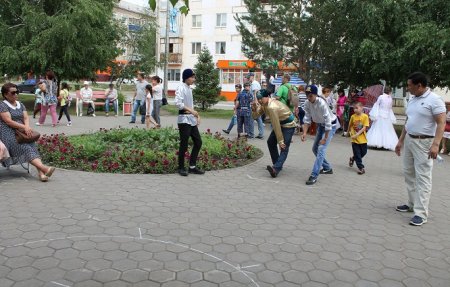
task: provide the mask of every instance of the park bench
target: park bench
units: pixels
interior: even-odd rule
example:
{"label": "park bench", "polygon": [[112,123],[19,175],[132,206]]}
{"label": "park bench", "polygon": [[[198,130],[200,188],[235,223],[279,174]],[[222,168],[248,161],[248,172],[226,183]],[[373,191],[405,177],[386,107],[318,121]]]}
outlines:
{"label": "park bench", "polygon": [[[103,106],[105,105],[106,95],[105,91],[93,91],[92,101],[94,102],[94,106],[96,107],[99,106]],[[79,101],[82,101],[81,95],[79,90],[77,90],[76,93],[76,112],[77,116],[79,116],[78,111],[78,105]],[[87,103],[83,103],[83,106],[88,105]],[[113,103],[111,101],[110,103],[111,107]],[[102,101],[97,101],[100,100]]]}

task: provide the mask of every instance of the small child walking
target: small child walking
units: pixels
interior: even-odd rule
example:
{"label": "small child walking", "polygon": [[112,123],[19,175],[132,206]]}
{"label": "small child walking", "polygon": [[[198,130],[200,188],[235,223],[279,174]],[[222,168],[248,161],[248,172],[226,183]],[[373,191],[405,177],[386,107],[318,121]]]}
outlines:
{"label": "small child walking", "polygon": [[352,167],[355,161],[358,169],[357,173],[361,175],[365,173],[365,167],[363,164],[362,159],[367,153],[367,143],[366,132],[370,124],[368,115],[363,112],[363,106],[361,102],[357,102],[353,104],[354,113],[349,120],[348,133],[351,137],[353,154],[349,161],[349,166]]}

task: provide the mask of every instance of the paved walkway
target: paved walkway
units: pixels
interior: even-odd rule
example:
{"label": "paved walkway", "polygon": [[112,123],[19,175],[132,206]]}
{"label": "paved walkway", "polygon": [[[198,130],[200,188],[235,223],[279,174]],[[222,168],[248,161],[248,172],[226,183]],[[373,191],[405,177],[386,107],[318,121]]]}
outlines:
{"label": "paved walkway", "polygon": [[[270,178],[265,168],[269,161],[265,141],[253,140],[266,154],[262,159],[248,166],[182,178],[177,175],[113,175],[57,170],[49,183],[41,183],[17,167],[10,171],[0,170],[0,286],[52,287],[65,286],[110,287],[121,286],[223,286],[279,286],[358,286],[362,287],[381,286],[387,287],[406,286],[450,286],[450,195],[448,191],[450,158],[445,156],[445,163],[436,164],[429,222],[420,228],[407,225],[411,215],[394,212],[395,205],[405,203],[406,195],[401,169],[401,161],[391,152],[370,150],[365,160],[367,174],[360,176],[346,165],[351,151],[347,139],[337,136],[331,144],[328,157],[334,168],[335,174],[321,176],[315,186],[309,187],[304,184],[312,166],[311,139],[302,144],[296,136],[284,170],[277,179]],[[103,127],[129,126],[128,117],[75,118],[72,127],[38,127],[42,133],[64,132],[70,134],[85,132]],[[201,128],[219,130],[227,126],[227,120],[204,120]],[[163,123],[175,124],[175,117],[163,117]]]}

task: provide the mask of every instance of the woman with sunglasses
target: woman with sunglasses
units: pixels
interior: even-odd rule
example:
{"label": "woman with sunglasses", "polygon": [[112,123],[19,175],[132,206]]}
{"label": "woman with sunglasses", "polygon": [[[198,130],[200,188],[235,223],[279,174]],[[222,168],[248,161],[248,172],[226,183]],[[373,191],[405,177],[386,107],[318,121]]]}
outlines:
{"label": "woman with sunglasses", "polygon": [[29,163],[37,168],[39,179],[45,183],[55,170],[55,168],[44,165],[41,160],[37,147],[35,143],[29,143],[19,144],[16,139],[15,134],[16,128],[31,136],[33,130],[30,128],[28,115],[24,105],[18,101],[18,94],[17,85],[10,83],[8,83],[2,86],[1,92],[4,99],[0,104],[0,130],[1,140],[9,151],[11,159],[10,158],[2,163],[6,166],[18,163]]}

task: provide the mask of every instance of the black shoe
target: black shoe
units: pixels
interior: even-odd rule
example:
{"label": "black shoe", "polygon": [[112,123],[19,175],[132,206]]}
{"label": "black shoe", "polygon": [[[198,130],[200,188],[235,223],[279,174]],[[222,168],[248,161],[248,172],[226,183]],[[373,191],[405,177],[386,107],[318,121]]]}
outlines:
{"label": "black shoe", "polygon": [[264,137],[260,135],[256,136],[257,139],[263,139]]}
{"label": "black shoe", "polygon": [[131,121],[128,123],[133,124],[135,123],[135,121]]}
{"label": "black shoe", "polygon": [[204,171],[199,169],[196,167],[194,168],[189,168],[189,173],[201,175],[205,173]]}
{"label": "black shoe", "polygon": [[141,120],[141,124],[145,124],[145,120],[143,123]]}
{"label": "black shoe", "polygon": [[267,165],[266,169],[268,170],[272,178],[276,178],[277,176],[277,171],[272,167],[273,166]]}
{"label": "black shoe", "polygon": [[316,183],[317,181],[317,177],[310,176],[308,180],[306,181],[306,185],[312,185]]}
{"label": "black shoe", "polygon": [[227,134],[231,133],[230,132],[229,130],[223,129],[222,131]]}
{"label": "black shoe", "polygon": [[333,174],[333,170],[331,169],[327,170],[321,169],[320,172],[320,174]]}
{"label": "black shoe", "polygon": [[188,172],[184,169],[178,169],[178,171],[179,175],[184,176],[188,176]]}
{"label": "black shoe", "polygon": [[366,169],[363,168],[359,169],[357,173],[360,175],[361,175],[365,174],[365,170]]}

